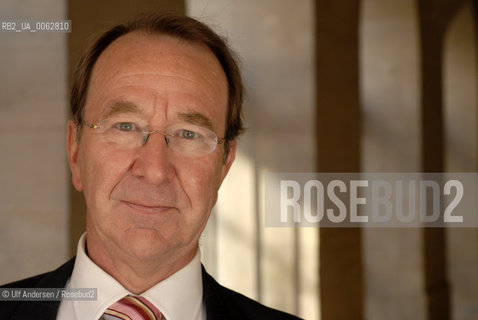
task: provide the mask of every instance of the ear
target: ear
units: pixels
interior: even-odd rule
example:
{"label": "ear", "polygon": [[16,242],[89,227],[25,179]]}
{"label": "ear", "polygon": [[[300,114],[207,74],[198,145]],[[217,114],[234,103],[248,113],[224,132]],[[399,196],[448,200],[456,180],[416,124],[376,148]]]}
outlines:
{"label": "ear", "polygon": [[66,141],[67,155],[71,173],[72,173],[72,182],[76,190],[81,191],[83,189],[80,177],[81,177],[80,172],[78,161],[79,142],[77,140],[77,135],[78,133],[77,126],[72,120],[68,121],[67,137]]}
{"label": "ear", "polygon": [[224,150],[225,153],[226,151],[227,156],[223,164],[221,176],[221,184],[223,183],[222,182],[226,176],[231,166],[235,159],[237,145],[237,141],[234,139],[230,141],[224,146],[228,148],[228,150]]}

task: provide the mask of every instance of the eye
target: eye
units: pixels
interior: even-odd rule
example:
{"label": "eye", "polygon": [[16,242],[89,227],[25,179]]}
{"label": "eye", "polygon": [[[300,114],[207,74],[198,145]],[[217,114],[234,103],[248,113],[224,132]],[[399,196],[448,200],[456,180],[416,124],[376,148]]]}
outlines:
{"label": "eye", "polygon": [[136,124],[132,122],[119,122],[114,125],[114,128],[124,132],[128,132],[137,130],[138,128]]}
{"label": "eye", "polygon": [[179,131],[178,136],[181,138],[189,140],[198,139],[200,136],[200,134],[196,132],[190,130],[186,130],[184,129]]}

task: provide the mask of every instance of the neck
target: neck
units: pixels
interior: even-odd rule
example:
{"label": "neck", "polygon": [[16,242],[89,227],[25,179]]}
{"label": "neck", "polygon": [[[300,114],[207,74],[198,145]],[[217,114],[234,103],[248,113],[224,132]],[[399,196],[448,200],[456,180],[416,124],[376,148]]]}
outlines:
{"label": "neck", "polygon": [[140,258],[125,254],[120,248],[113,249],[105,246],[96,238],[94,233],[88,233],[86,246],[87,250],[87,254],[91,260],[120,283],[124,287],[133,294],[141,294],[178,271],[188,264],[195,256],[198,250],[198,245],[178,256],[177,252],[170,255],[165,254],[160,257]]}

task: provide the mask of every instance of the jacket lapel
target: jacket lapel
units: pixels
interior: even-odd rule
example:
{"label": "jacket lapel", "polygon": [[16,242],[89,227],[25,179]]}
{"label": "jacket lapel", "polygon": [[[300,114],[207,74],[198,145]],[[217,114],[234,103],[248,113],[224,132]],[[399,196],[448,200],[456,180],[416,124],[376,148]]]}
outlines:
{"label": "jacket lapel", "polygon": [[205,271],[204,266],[202,266],[203,292],[203,300],[205,304],[206,308],[206,314],[207,320],[221,320],[225,319],[232,320],[236,319],[236,315],[234,314],[233,309],[227,299],[224,293],[224,288],[220,285]]}

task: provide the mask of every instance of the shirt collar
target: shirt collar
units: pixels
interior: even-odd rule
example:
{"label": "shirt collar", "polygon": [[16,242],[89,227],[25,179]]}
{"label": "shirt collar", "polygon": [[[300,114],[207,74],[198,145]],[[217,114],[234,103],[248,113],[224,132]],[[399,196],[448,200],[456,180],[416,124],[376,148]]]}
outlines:
{"label": "shirt collar", "polygon": [[[184,267],[169,277],[160,282],[142,294],[146,298],[150,301],[162,312],[166,319],[170,320],[183,319],[199,319],[203,317],[202,298],[203,291],[201,269],[200,254],[199,249],[194,258]],[[97,288],[97,301],[85,301],[77,300],[73,301],[73,308],[77,319],[98,319],[110,305],[127,295],[132,293],[125,288],[115,279],[99,267],[87,256],[85,248],[86,237],[86,233],[81,236],[78,244],[75,264],[69,284],[69,288]]]}

